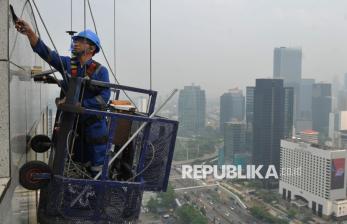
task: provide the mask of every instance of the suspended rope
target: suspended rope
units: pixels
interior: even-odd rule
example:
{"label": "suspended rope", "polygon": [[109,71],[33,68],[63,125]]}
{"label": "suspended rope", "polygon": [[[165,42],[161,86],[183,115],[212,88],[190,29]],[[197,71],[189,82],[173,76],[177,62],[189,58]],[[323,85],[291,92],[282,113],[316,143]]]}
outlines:
{"label": "suspended rope", "polygon": [[[60,55],[58,51],[50,34],[43,19],[39,10],[34,0],[32,0],[34,6],[36,10],[42,24],[54,48],[58,55]],[[63,71],[63,78],[66,82],[67,84],[68,82],[67,73],[63,63],[60,57],[59,56],[59,60]]]}
{"label": "suspended rope", "polygon": [[[24,8],[28,2],[31,10],[31,12],[32,16],[34,20],[36,30],[39,38],[41,39],[41,34],[39,30],[38,25],[35,14],[34,13],[33,7],[30,1],[31,0],[27,0],[25,3],[25,4],[22,11],[21,16],[21,18],[24,10]],[[61,89],[64,94],[66,94],[66,91],[62,88],[60,83],[56,76],[55,72],[51,73],[53,74],[53,78],[55,79],[57,84]],[[62,69],[65,71],[64,67],[62,63],[62,61],[60,61],[61,65],[62,65]],[[50,64],[48,64],[50,68],[53,71],[54,70]],[[16,35],[16,40],[17,38],[17,33]],[[37,8],[36,9],[37,11]]]}
{"label": "suspended rope", "polygon": [[150,67],[149,72],[150,89],[152,89],[152,0],[148,0],[150,1],[149,4],[150,2],[149,9],[149,37],[150,41],[149,39],[150,44],[149,55],[150,53],[149,61]]}
{"label": "suspended rope", "polygon": [[[149,0],[149,87],[151,91],[152,89],[152,2],[153,1]],[[147,113],[149,111],[150,101],[150,97],[148,96],[147,105],[147,110],[146,108]]]}
{"label": "suspended rope", "polygon": [[73,5],[72,0],[70,0],[70,31],[74,30],[73,29]]}
{"label": "suspended rope", "polygon": [[[109,62],[104,51],[103,47],[101,45],[101,51],[109,69],[117,84],[121,84],[120,83],[116,77],[115,73],[114,72],[111,67]],[[99,36],[98,33],[96,24],[94,16],[90,5],[90,1],[88,0],[87,1],[89,9],[89,10],[94,27],[94,29],[97,35]],[[134,101],[132,99],[126,92],[127,91],[122,90],[122,91],[124,94],[135,107],[138,111],[138,108]]]}
{"label": "suspended rope", "polygon": [[67,31],[71,38],[71,58],[70,63],[71,69],[70,74],[71,72],[71,77],[77,77],[78,70],[77,65],[78,60],[77,55],[74,49],[73,44],[73,40],[72,38],[75,32],[73,30],[73,9],[72,0],[70,0],[70,8],[71,6],[70,13],[70,31]]}
{"label": "suspended rope", "polygon": [[114,47],[113,49],[114,63],[113,69],[116,74],[117,74],[116,69],[116,0],[112,1],[114,2],[113,13],[114,17],[113,15],[113,31],[114,41],[113,45]]}

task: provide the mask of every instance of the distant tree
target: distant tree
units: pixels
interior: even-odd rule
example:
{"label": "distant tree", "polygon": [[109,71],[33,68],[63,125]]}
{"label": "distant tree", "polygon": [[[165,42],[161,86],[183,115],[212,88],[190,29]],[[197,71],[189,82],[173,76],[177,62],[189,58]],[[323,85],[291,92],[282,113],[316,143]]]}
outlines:
{"label": "distant tree", "polygon": [[153,198],[152,196],[148,202],[147,201],[147,206],[149,210],[150,211],[154,213],[156,212],[157,208],[159,205],[158,200]]}
{"label": "distant tree", "polygon": [[181,224],[207,224],[208,222],[206,218],[201,214],[199,210],[195,209],[193,206],[185,204],[181,207],[176,209],[176,214],[178,218],[178,223]]}
{"label": "distant tree", "polygon": [[287,217],[291,219],[294,218],[296,216],[297,212],[295,209],[289,209],[287,215],[289,216]]}
{"label": "distant tree", "polygon": [[166,192],[163,192],[159,193],[158,197],[161,199],[161,205],[166,208],[171,208],[175,206],[175,200],[176,196],[173,187],[169,184]]}

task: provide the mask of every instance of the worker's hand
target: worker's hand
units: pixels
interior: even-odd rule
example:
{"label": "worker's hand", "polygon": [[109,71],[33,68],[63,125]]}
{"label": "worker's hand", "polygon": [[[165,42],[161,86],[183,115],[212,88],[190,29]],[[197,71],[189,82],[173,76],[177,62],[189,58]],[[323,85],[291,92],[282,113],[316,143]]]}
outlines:
{"label": "worker's hand", "polygon": [[15,27],[17,30],[19,32],[25,35],[27,35],[33,32],[32,29],[28,23],[21,19],[18,19],[16,22]]}

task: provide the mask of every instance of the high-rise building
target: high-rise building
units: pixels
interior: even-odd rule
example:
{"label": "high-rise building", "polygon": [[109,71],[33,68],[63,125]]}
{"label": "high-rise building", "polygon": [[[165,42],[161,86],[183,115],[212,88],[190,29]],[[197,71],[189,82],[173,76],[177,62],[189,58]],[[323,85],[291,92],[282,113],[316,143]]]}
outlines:
{"label": "high-rise building", "polygon": [[220,98],[220,127],[221,133],[223,130],[223,125],[224,123],[229,121],[236,120],[242,121],[244,117],[245,103],[245,98],[243,95],[242,91],[237,88],[235,89],[230,89],[229,92],[223,94]]}
{"label": "high-rise building", "polygon": [[345,139],[346,134],[347,130],[347,111],[340,111],[333,113],[333,112],[329,114],[329,137],[331,141],[332,145],[339,147],[346,148],[347,146]]}
{"label": "high-rise building", "polygon": [[293,135],[293,122],[294,104],[294,88],[292,87],[285,87],[284,90],[284,138],[291,138]]}
{"label": "high-rise building", "polygon": [[313,79],[303,79],[301,80],[300,89],[300,99],[297,117],[296,122],[296,129],[298,132],[306,130],[312,129],[312,95],[313,85],[316,81]]}
{"label": "high-rise building", "polygon": [[230,121],[232,122],[228,122],[224,123],[224,156],[225,164],[228,165],[234,164],[234,157],[236,153],[245,152],[246,134],[246,125],[244,122],[236,121]]}
{"label": "high-rise building", "polygon": [[264,165],[266,169],[267,165],[274,165],[278,170],[280,159],[280,140],[284,138],[285,96],[285,90],[283,86],[283,79],[257,79],[254,95],[254,111],[253,134],[253,163],[256,165]]}
{"label": "high-rise building", "polygon": [[180,90],[179,94],[178,105],[178,116],[180,124],[180,133],[191,134],[196,134],[204,128],[205,126],[206,106],[205,91],[198,86],[193,85],[191,86],[185,86],[183,90]]}
{"label": "high-rise building", "polygon": [[345,89],[339,90],[337,94],[337,111],[343,111],[347,110],[347,88]]}
{"label": "high-rise building", "polygon": [[274,49],[274,53],[273,74],[274,78],[281,78],[285,81],[284,82],[285,85],[295,83],[299,84],[301,80],[302,60],[302,53],[301,49],[295,48],[279,47],[281,48],[276,48]]}
{"label": "high-rise building", "polygon": [[247,127],[246,128],[246,146],[247,150],[251,152],[253,148],[253,129],[254,111],[254,93],[255,87],[248,86],[247,88],[246,86],[246,123]]}
{"label": "high-rise building", "polygon": [[255,87],[248,86],[247,88],[246,86],[246,119],[247,125],[253,123],[254,109],[254,93]]}
{"label": "high-rise building", "polygon": [[273,75],[274,78],[282,78],[284,81],[284,86],[289,87],[294,87],[294,95],[295,99],[294,110],[293,118],[295,122],[294,123],[295,125],[297,119],[300,112],[300,87],[302,68],[302,50],[299,48],[293,48],[282,47],[278,48],[274,48]]}
{"label": "high-rise building", "polygon": [[325,136],[329,135],[328,134],[329,122],[329,113],[331,112],[332,108],[331,86],[331,84],[327,83],[317,83],[313,85],[312,100],[312,124],[313,130],[319,131],[319,132]]}
{"label": "high-rise building", "polygon": [[332,215],[336,218],[347,217],[346,179],[345,170],[345,166],[347,155],[347,151],[339,149],[302,142],[292,139],[290,140],[281,140],[281,173],[279,185],[279,192],[283,198],[298,204],[311,208],[312,212],[320,216],[324,215],[328,216]]}

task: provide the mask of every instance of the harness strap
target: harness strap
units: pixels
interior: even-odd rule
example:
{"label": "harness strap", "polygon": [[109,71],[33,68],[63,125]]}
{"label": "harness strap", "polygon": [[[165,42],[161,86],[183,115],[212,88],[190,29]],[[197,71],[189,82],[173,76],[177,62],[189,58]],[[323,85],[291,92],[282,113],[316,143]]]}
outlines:
{"label": "harness strap", "polygon": [[95,72],[96,74],[100,71],[101,67],[101,64],[93,60],[91,64],[89,65],[87,69],[86,74],[90,79],[91,77]]}

